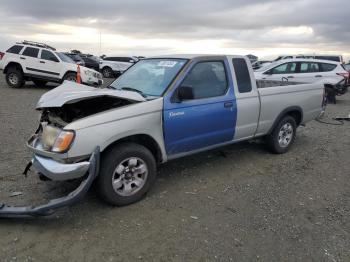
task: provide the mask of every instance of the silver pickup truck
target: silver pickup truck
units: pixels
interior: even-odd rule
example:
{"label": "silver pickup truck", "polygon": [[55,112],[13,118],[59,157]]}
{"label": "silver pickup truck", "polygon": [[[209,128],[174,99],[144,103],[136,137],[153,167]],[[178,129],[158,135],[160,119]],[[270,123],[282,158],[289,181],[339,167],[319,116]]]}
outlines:
{"label": "silver pickup truck", "polygon": [[297,127],[318,117],[325,107],[324,86],[321,84],[310,84],[282,83],[274,81],[256,81],[249,60],[241,56],[185,55],[176,55],[149,58],[142,60],[130,68],[107,88],[98,89],[70,82],[66,82],[41,97],[36,108],[42,113],[38,130],[28,141],[28,146],[34,153],[32,164],[43,180],[61,181],[81,178],[83,181],[79,188],[64,198],[52,201],[47,205],[35,208],[23,208],[0,205],[0,214],[46,214],[61,206],[73,203],[84,195],[95,178],[98,190],[104,200],[113,205],[119,206],[134,203],[142,198],[155,181],[157,165],[177,158],[241,141],[260,137],[264,138],[271,152],[280,154],[287,152],[295,140]]}

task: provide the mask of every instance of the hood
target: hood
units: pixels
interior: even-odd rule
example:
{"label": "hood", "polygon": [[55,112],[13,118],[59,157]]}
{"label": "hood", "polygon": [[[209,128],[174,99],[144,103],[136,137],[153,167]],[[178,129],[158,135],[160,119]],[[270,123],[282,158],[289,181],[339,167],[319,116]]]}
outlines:
{"label": "hood", "polygon": [[139,94],[135,92],[129,91],[125,91],[109,89],[100,89],[80,84],[75,83],[70,81],[65,81],[63,84],[48,92],[41,96],[36,106],[37,109],[51,107],[61,107],[65,104],[73,103],[89,98],[101,97],[105,96],[110,97],[121,98],[126,100],[138,102],[143,102],[147,100]]}

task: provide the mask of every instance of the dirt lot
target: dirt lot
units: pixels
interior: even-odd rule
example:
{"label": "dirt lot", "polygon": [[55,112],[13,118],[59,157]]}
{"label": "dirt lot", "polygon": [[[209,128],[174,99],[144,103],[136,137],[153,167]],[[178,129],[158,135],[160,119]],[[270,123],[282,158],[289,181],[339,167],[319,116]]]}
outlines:
{"label": "dirt lot", "polygon": [[[214,151],[171,162],[161,167],[156,185],[142,202],[126,207],[113,208],[99,201],[93,189],[82,204],[62,210],[52,217],[35,219],[0,219],[0,243],[1,261],[350,261],[350,123],[340,126],[325,125],[314,121],[304,128],[299,128],[296,143],[289,153],[282,155],[273,155],[265,151],[263,144],[256,142],[238,144]],[[32,171],[27,179],[20,174],[31,156],[24,144],[38,124],[38,115],[34,108],[39,96],[51,88],[41,89],[28,85],[22,89],[8,89],[1,75],[0,82],[0,131],[1,135],[0,142],[0,200],[14,204],[32,203],[63,195],[77,185],[70,183],[41,182]],[[350,113],[350,93],[339,98],[339,104],[328,106],[326,117],[345,116]],[[20,196],[11,197],[11,192],[22,191]]]}

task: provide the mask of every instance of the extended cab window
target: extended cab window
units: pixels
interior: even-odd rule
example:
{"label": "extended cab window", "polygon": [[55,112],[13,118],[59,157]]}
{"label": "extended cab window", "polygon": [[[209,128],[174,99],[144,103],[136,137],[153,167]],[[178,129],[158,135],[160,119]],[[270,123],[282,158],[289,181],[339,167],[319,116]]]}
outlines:
{"label": "extended cab window", "polygon": [[17,45],[15,45],[13,46],[6,51],[8,53],[19,54],[23,47],[24,46]]}
{"label": "extended cab window", "polygon": [[282,74],[295,73],[296,71],[296,67],[297,63],[291,62],[293,63],[286,63],[278,66],[268,71],[268,73],[273,74]]}
{"label": "extended cab window", "polygon": [[305,62],[301,62],[300,65],[300,73],[312,73],[321,71],[319,69],[319,64],[317,63]]}
{"label": "extended cab window", "polygon": [[51,52],[46,50],[42,50],[41,55],[41,59],[52,61],[56,62],[60,62],[59,61],[55,55]]}
{"label": "extended cab window", "polygon": [[321,72],[329,72],[334,70],[337,66],[337,65],[325,63],[320,63]]}
{"label": "extended cab window", "polygon": [[26,49],[24,51],[22,55],[32,57],[37,58],[38,56],[39,49],[38,48],[26,47]]}
{"label": "extended cab window", "polygon": [[197,99],[206,98],[224,95],[226,92],[228,86],[226,76],[225,68],[223,62],[215,61],[210,62],[200,62],[195,65],[190,72],[186,77],[181,86],[186,86],[192,88],[193,94],[193,99]]}
{"label": "extended cab window", "polygon": [[252,90],[252,86],[251,81],[249,70],[247,65],[245,59],[241,58],[234,58],[232,61],[237,81],[238,87],[239,92],[242,93],[250,92]]}

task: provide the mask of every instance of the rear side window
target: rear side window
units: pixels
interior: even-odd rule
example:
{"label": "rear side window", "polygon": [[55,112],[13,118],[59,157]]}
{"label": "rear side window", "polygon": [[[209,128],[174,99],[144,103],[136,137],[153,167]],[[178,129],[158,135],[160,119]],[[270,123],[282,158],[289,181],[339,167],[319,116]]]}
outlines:
{"label": "rear side window", "polygon": [[23,47],[24,46],[17,45],[15,45],[13,46],[6,51],[8,53],[19,54]]}
{"label": "rear side window", "polygon": [[32,57],[37,58],[38,56],[39,49],[30,47],[26,47],[26,48],[23,53],[22,55]]}
{"label": "rear side window", "polygon": [[319,65],[318,63],[305,62],[301,62],[300,65],[300,73],[309,73],[320,72]]}
{"label": "rear side window", "polygon": [[325,63],[320,63],[321,72],[329,72],[334,70],[337,66],[337,65]]}
{"label": "rear side window", "polygon": [[235,73],[238,86],[238,89],[240,93],[244,93],[251,92],[252,88],[251,80],[249,70],[247,65],[245,59],[241,58],[234,58],[232,61]]}
{"label": "rear side window", "polygon": [[41,55],[41,59],[52,61],[59,62],[59,61],[55,55],[51,52],[46,50],[42,50]]}
{"label": "rear side window", "polygon": [[215,61],[210,62],[200,62],[195,65],[191,71],[186,77],[181,86],[187,86],[192,87],[194,98],[192,99],[199,99],[212,97],[221,96],[225,94],[228,86],[226,78],[226,74],[224,64],[223,62]]}

